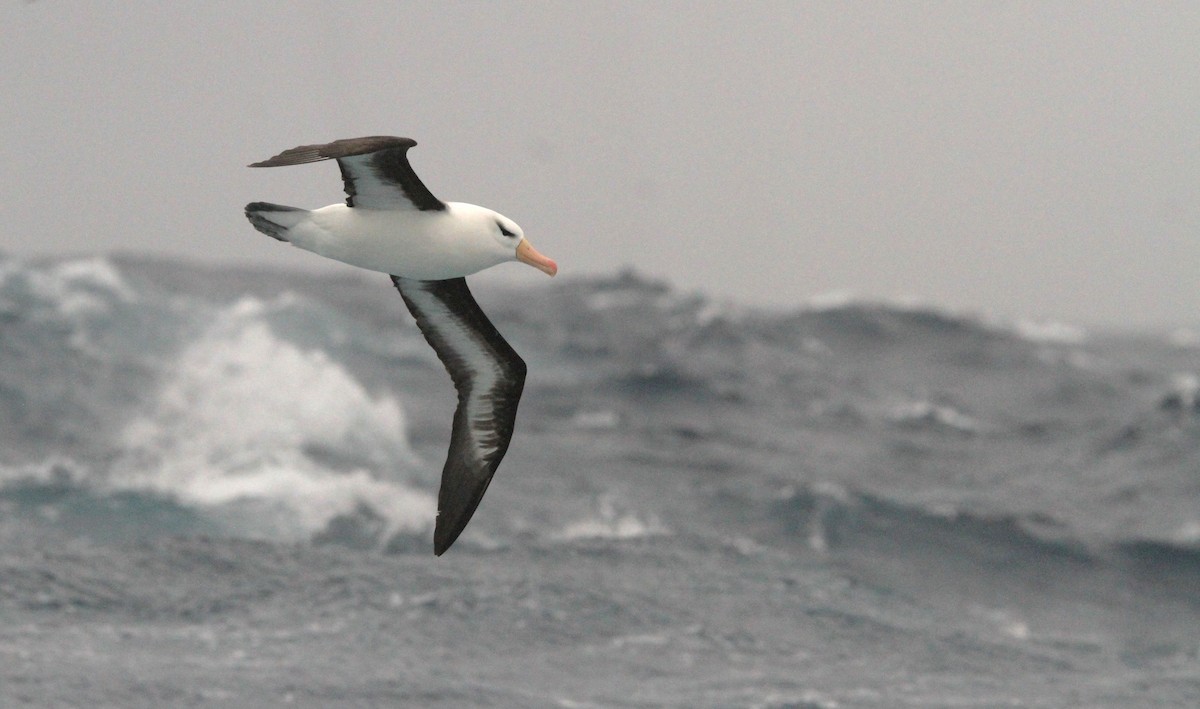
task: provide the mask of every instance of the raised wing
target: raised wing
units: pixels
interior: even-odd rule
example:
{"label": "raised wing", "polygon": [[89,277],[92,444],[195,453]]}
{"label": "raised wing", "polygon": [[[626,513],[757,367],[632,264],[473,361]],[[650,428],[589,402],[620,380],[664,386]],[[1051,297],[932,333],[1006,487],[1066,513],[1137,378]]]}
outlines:
{"label": "raised wing", "polygon": [[424,281],[392,276],[393,281],[426,339],[433,348],[451,376],[458,394],[449,450],[442,474],[438,503],[439,511],[435,531],[435,554],[440,555],[454,542],[472,517],[509,445],[526,374],[526,364],[493,326],[472,297],[464,278],[434,281]]}
{"label": "raised wing", "polygon": [[387,136],[368,137],[339,140],[325,144],[299,146],[285,151],[267,160],[251,164],[250,167],[270,167],[302,164],[336,158],[340,167],[347,199],[346,206],[373,209],[437,211],[445,210],[446,206],[429,191],[414,172],[407,158],[407,150],[417,144],[413,139]]}

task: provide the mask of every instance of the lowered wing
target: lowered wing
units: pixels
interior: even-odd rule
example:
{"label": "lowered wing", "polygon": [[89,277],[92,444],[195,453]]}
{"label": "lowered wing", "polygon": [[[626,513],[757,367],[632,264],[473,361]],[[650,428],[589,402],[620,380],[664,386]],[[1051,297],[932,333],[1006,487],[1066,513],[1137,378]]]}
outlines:
{"label": "lowered wing", "polygon": [[433,348],[451,376],[458,394],[449,449],[442,475],[438,503],[439,511],[435,531],[435,554],[440,555],[454,542],[472,517],[509,445],[526,374],[526,364],[493,326],[472,297],[464,278],[434,281],[424,281],[392,276],[393,281],[426,339]]}

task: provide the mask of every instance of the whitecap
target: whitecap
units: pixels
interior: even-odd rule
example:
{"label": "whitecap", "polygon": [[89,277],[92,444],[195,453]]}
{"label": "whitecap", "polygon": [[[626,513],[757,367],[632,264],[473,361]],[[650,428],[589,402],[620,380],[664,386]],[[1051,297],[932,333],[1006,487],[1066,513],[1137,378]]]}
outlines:
{"label": "whitecap", "polygon": [[364,506],[389,521],[389,532],[422,530],[433,524],[435,505],[431,496],[406,484],[403,478],[414,471],[418,461],[404,436],[405,420],[399,402],[389,395],[371,395],[353,375],[321,349],[306,350],[277,336],[263,318],[272,307],[248,297],[219,312],[208,329],[179,353],[145,412],[127,423],[119,438],[125,454],[114,468],[111,484],[124,488],[150,490],[199,508],[224,508],[225,521],[250,536],[279,536],[302,539],[321,531],[332,520]]}
{"label": "whitecap", "polygon": [[894,406],[889,413],[889,418],[894,422],[905,425],[931,425],[950,429],[964,433],[977,433],[980,429],[980,424],[976,419],[950,406],[932,403],[928,401],[921,400],[908,402]]}
{"label": "whitecap", "polygon": [[35,294],[53,304],[58,314],[66,318],[77,318],[99,313],[109,312],[115,303],[130,303],[136,300],[136,293],[125,281],[116,267],[103,257],[58,262],[43,270],[32,270],[30,284]]}
{"label": "whitecap", "polygon": [[616,430],[621,425],[621,417],[615,410],[604,409],[602,410],[582,410],[575,412],[570,421],[571,427],[581,430],[594,431]]}
{"label": "whitecap", "polygon": [[625,540],[669,534],[668,530],[656,516],[651,515],[644,517],[620,506],[611,495],[602,495],[597,502],[597,509],[594,514],[566,525],[556,537],[564,540],[601,539]]}

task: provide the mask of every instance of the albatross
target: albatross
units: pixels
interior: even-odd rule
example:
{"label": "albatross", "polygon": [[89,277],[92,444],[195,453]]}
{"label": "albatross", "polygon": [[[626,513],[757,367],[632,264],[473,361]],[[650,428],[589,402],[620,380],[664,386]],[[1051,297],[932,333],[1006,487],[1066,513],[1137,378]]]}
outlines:
{"label": "albatross", "polygon": [[449,373],[458,395],[447,457],[441,477],[433,551],[440,556],[454,543],[473,515],[510,444],[527,365],[490,322],[469,291],[464,277],[507,261],[520,261],[554,277],[558,265],[533,248],[516,222],[490,209],[466,203],[442,202],[429,191],[411,167],[406,152],[417,143],[409,138],[374,136],[295,147],[249,167],[290,166],[332,159],[338,162],[346,196],[346,202],[312,210],[263,202],[248,203],[244,213],[257,230],[275,239],[351,265],[388,274],[423,335]]}

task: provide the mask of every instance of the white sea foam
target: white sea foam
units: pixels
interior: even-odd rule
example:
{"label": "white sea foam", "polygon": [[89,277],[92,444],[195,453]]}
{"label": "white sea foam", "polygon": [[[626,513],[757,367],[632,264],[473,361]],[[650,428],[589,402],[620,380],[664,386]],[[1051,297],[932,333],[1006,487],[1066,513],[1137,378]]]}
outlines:
{"label": "white sea foam", "polygon": [[101,257],[59,262],[44,269],[30,270],[30,285],[35,294],[53,304],[59,315],[69,318],[85,316],[109,311],[114,302],[130,303],[136,299],[136,294],[125,281],[112,263]]}
{"label": "white sea foam", "polygon": [[565,540],[594,539],[605,539],[626,540],[658,535],[669,534],[668,530],[657,517],[651,515],[645,518],[629,510],[622,508],[611,495],[604,495],[599,498],[595,514],[566,525],[557,536]]}
{"label": "white sea foam", "polygon": [[581,430],[600,431],[615,430],[621,426],[622,420],[618,412],[609,409],[576,411],[568,423],[574,428]]}
{"label": "white sea foam", "polygon": [[0,485],[15,483],[32,483],[40,485],[56,485],[78,487],[88,484],[91,472],[88,468],[69,457],[53,455],[43,461],[13,465],[0,465]]}
{"label": "white sea foam", "polygon": [[91,330],[121,306],[137,301],[137,293],[126,282],[112,263],[101,257],[58,262],[44,266],[33,266],[17,260],[0,261],[0,312],[21,313],[24,320],[64,324],[69,328],[67,341],[75,350],[89,350],[91,345]]}
{"label": "white sea foam", "polygon": [[889,414],[889,418],[898,423],[905,424],[930,424],[955,430],[965,433],[974,433],[979,431],[980,425],[976,419],[950,406],[937,404],[927,401],[922,400],[907,402],[893,407]]}
{"label": "white sea foam", "polygon": [[410,471],[417,460],[404,438],[405,418],[397,401],[388,396],[372,397],[346,369],[319,350],[303,350],[276,335],[262,318],[269,305],[248,297],[219,313],[207,331],[180,352],[147,412],[128,423],[120,437],[125,454],[112,479],[115,485],[156,491],[191,505],[207,507],[231,506],[251,511],[242,521],[247,532],[303,537],[321,530],[334,518],[364,506],[387,520],[393,529],[422,529],[433,523],[435,506],[431,497],[394,479],[381,479],[380,474]]}

